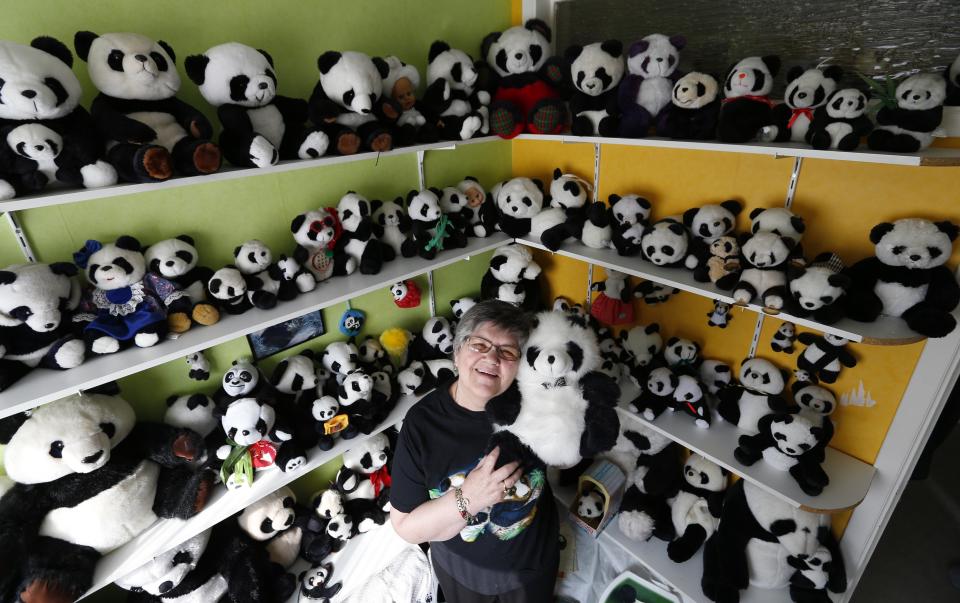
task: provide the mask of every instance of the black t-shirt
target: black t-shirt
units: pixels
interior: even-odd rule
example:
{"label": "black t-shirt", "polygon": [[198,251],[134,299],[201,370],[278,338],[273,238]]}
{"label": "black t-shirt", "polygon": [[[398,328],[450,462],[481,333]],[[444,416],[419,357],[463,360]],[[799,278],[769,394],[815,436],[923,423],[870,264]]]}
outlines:
{"label": "black t-shirt", "polygon": [[[513,496],[483,512],[471,509],[478,517],[478,523],[466,526],[458,535],[448,541],[431,543],[434,561],[467,588],[489,596],[513,590],[553,569],[558,555],[558,518],[544,466],[529,467],[517,484]],[[493,429],[484,412],[471,411],[458,405],[449,394],[449,384],[445,384],[427,395],[409,410],[403,422],[392,464],[391,505],[399,511],[408,513],[429,500],[440,497],[453,485],[459,485],[481,458]]]}

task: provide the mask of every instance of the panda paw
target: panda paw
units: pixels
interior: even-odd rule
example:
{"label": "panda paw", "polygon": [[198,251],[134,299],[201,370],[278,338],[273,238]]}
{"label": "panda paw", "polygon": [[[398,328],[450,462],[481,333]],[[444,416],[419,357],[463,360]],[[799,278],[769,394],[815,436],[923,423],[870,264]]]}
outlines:
{"label": "panda paw", "polygon": [[134,343],[139,347],[151,347],[159,342],[161,337],[156,333],[137,333],[134,338]]}
{"label": "panda paw", "polygon": [[491,100],[490,93],[484,90],[482,90],[477,92],[477,98],[482,105],[489,105]]}
{"label": "panda paw", "polygon": [[648,421],[653,421],[656,417],[652,410],[650,409],[645,409],[643,412],[643,417]]}
{"label": "panda paw", "polygon": [[696,419],[695,423],[696,427],[703,429],[706,429],[710,427],[710,423],[707,421],[703,419]]}
{"label": "panda paw", "polygon": [[764,142],[771,142],[775,140],[777,136],[779,131],[777,126],[764,126],[760,131],[757,137],[758,140]]}
{"label": "panda paw", "polygon": [[75,339],[66,342],[57,350],[54,356],[54,360],[57,366],[64,369],[71,369],[82,364],[85,358],[85,345],[83,341],[79,339]]}
{"label": "panda paw", "polygon": [[84,188],[98,188],[111,185],[116,184],[118,177],[116,170],[112,165],[102,160],[99,160],[94,163],[86,165],[80,168]]}
{"label": "panda paw", "polygon": [[345,273],[348,275],[353,273],[357,270],[358,264],[357,260],[351,256],[345,261],[344,265]]}
{"label": "panda paw", "polygon": [[481,224],[475,224],[473,230],[474,236],[480,238],[484,238],[488,236],[488,232],[485,226]]}
{"label": "panda paw", "polygon": [[327,151],[330,141],[328,135],[321,131],[316,131],[309,134],[299,148],[298,155],[301,159],[314,159],[323,156]]}
{"label": "panda paw", "polygon": [[259,168],[268,167],[277,163],[279,159],[279,153],[272,143],[263,136],[258,135],[253,138],[248,152],[250,160],[254,166]]}
{"label": "panda paw", "polygon": [[764,305],[768,308],[775,310],[780,310],[783,308],[784,302],[783,298],[778,295],[767,295],[764,300]]}
{"label": "panda paw", "polygon": [[305,456],[299,456],[288,460],[285,464],[283,468],[283,472],[289,472],[294,471],[300,468],[305,465],[307,460]]}
{"label": "panda paw", "polygon": [[119,341],[113,337],[105,336],[94,340],[91,347],[94,354],[111,354],[117,352],[120,348]]}
{"label": "panda paw", "polygon": [[316,280],[313,275],[305,272],[297,276],[296,281],[297,287],[300,293],[306,293],[314,290],[316,286]]}
{"label": "panda paw", "polygon": [[467,140],[473,137],[482,127],[482,121],[480,117],[476,116],[469,116],[464,119],[461,126],[460,135],[461,140]]}
{"label": "panda paw", "polygon": [[736,303],[744,305],[749,304],[752,299],[752,293],[748,290],[743,289],[739,289],[733,292],[732,297]]}
{"label": "panda paw", "polygon": [[10,183],[5,180],[0,179],[0,200],[6,200],[15,197],[15,191],[13,187]]}

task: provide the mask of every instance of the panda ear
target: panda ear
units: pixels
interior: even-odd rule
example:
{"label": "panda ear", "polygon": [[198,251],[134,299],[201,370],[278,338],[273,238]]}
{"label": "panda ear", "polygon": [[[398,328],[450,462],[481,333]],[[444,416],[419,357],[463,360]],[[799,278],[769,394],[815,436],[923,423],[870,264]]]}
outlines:
{"label": "panda ear", "polygon": [[286,370],[288,365],[288,360],[285,359],[279,362],[272,373],[270,381],[275,384],[282,378],[283,374]]}
{"label": "panda ear", "polygon": [[672,220],[668,225],[668,229],[672,232],[678,236],[683,236],[686,231],[683,225]]}
{"label": "panda ear", "polygon": [[543,20],[537,19],[530,19],[523,25],[528,30],[537,32],[544,36],[548,42],[552,41],[552,32],[550,28]]}
{"label": "panda ear", "polygon": [[195,84],[199,86],[204,84],[205,80],[205,71],[209,61],[209,57],[202,55],[191,55],[186,58],[184,64],[185,69],[188,76]]}
{"label": "panda ear", "polygon": [[302,226],[306,219],[305,215],[301,214],[301,215],[296,216],[293,220],[291,224],[291,232],[297,232]]}
{"label": "panda ear", "polygon": [[874,245],[878,244],[885,235],[894,229],[894,224],[887,222],[886,222],[875,225],[871,230],[870,235],[870,240]]}
{"label": "panda ear", "polygon": [[669,38],[670,43],[678,50],[682,50],[687,44],[687,40],[685,36],[681,35],[674,35]]}
{"label": "panda ear", "polygon": [[49,265],[52,273],[59,275],[68,276],[68,277],[76,275],[78,271],[76,265],[68,262],[56,262]]}
{"label": "panda ear", "polygon": [[741,250],[747,242],[751,239],[752,235],[749,233],[740,233],[737,238],[738,240],[738,245],[740,246]]}
{"label": "panda ear", "polygon": [[176,239],[186,243],[192,246],[195,246],[195,243],[194,239],[190,236],[185,234],[181,234],[176,237]]}
{"label": "panda ear", "polygon": [[341,57],[341,53],[336,51],[327,51],[318,58],[318,66],[320,73],[324,75],[328,73],[333,66],[337,64]]}
{"label": "panda ear", "polygon": [[844,290],[848,290],[852,285],[852,281],[850,277],[844,274],[834,274],[828,277],[828,283],[833,286]]}
{"label": "panda ear", "polygon": [[756,208],[750,211],[749,218],[752,220],[756,219],[756,217],[760,215],[764,210],[764,208]]}
{"label": "panda ear", "polygon": [[622,56],[623,50],[623,46],[621,41],[617,40],[607,40],[601,43],[601,49],[613,57],[618,58]]}
{"label": "panda ear", "polygon": [[539,179],[534,178],[536,179],[531,179],[534,184],[540,191],[542,194],[544,191],[544,186],[543,182]]}
{"label": "panda ear", "polygon": [[952,222],[946,221],[942,221],[934,223],[939,230],[947,235],[951,241],[957,240],[958,232],[958,226]]}
{"label": "panda ear", "polygon": [[652,323],[645,328],[645,332],[646,334],[650,334],[655,332],[659,332],[660,328],[660,327],[659,323]]}
{"label": "panda ear", "polygon": [[449,44],[444,41],[436,40],[431,44],[428,55],[428,63],[433,62],[436,58],[438,56],[444,52],[450,50]]}
{"label": "panda ear", "polygon": [[633,57],[637,55],[646,51],[649,47],[649,42],[645,40],[639,40],[631,45],[628,51],[628,56]]}
{"label": "panda ear", "polygon": [[843,76],[843,70],[840,66],[832,65],[825,68],[823,72],[825,77],[832,79],[837,82],[841,80]]}
{"label": "panda ear", "polygon": [[79,58],[84,61],[87,61],[90,48],[94,40],[95,40],[99,37],[96,33],[89,31],[78,31],[74,37],[74,48]]}
{"label": "panda ear", "polygon": [[1,419],[0,420],[0,444],[7,445],[12,438],[22,425],[26,422],[29,417],[28,413],[20,413]]}
{"label": "panda ear", "polygon": [[557,180],[562,176],[562,172],[559,168],[555,168],[552,176],[553,180]]}
{"label": "panda ear", "polygon": [[387,78],[390,72],[389,66],[383,58],[379,57],[372,57],[372,61],[380,74],[381,78]]}
{"label": "panda ear", "polygon": [[1,270],[0,273],[0,285],[6,285],[11,284],[16,281],[18,275],[14,272],[5,270]]}
{"label": "panda ear", "polygon": [[781,64],[780,59],[778,55],[766,55],[761,58],[762,61],[766,66],[772,76],[776,76],[778,74]]}
{"label": "panda ear", "polygon": [[794,229],[799,233],[803,233],[805,230],[805,224],[803,218],[794,215],[791,219],[791,224]]}
{"label": "panda ear", "polygon": [[115,243],[118,248],[130,251],[141,252],[142,248],[140,242],[134,237],[127,235],[121,235]]}
{"label": "panda ear", "polygon": [[793,250],[794,246],[795,248],[796,243],[792,238],[788,237],[780,237],[781,240],[788,250]]}
{"label": "panda ear", "polygon": [[566,60],[570,63],[574,62],[578,58],[582,52],[583,48],[581,45],[570,45],[565,51],[564,56]]}
{"label": "panda ear", "polygon": [[481,45],[481,53],[484,58],[489,54],[489,51],[492,45],[498,41],[501,35],[501,32],[492,32],[483,38]]}
{"label": "panda ear", "polygon": [[383,202],[377,199],[374,199],[370,201],[370,210],[373,214],[374,213],[383,206]]}
{"label": "panda ear", "polygon": [[720,203],[721,207],[722,207],[734,215],[739,215],[743,208],[742,204],[739,201],[730,199],[732,200],[727,200]]}
{"label": "panda ear", "polygon": [[692,227],[694,219],[700,208],[690,208],[684,212],[683,217],[683,223],[688,227]]}
{"label": "panda ear", "polygon": [[49,36],[41,36],[32,40],[30,45],[34,48],[41,50],[58,58],[68,66],[72,68],[73,62],[73,57],[70,51],[65,44],[54,38]]}
{"label": "panda ear", "polygon": [[166,401],[166,405],[167,407],[171,407],[178,398],[176,395],[171,395],[167,397]]}
{"label": "panda ear", "polygon": [[430,191],[439,198],[442,196],[442,192],[439,188],[433,187],[428,187],[429,192]]}
{"label": "panda ear", "polygon": [[417,195],[418,195],[418,191],[414,190],[410,190],[407,195],[406,202],[408,206]]}
{"label": "panda ear", "polygon": [[274,67],[274,62],[272,57],[267,51],[258,48],[257,51],[258,52],[267,60],[268,64],[272,67]]}
{"label": "panda ear", "polygon": [[787,84],[798,78],[805,72],[804,68],[800,66],[792,66],[788,71],[786,75]]}
{"label": "panda ear", "polygon": [[615,194],[610,194],[608,197],[608,204],[611,206],[615,204],[617,202],[623,198],[619,195],[614,193]]}
{"label": "panda ear", "polygon": [[175,63],[176,59],[176,55],[172,47],[166,42],[162,40],[158,40],[157,42],[160,47],[167,53],[171,61]]}
{"label": "panda ear", "polygon": [[798,279],[804,276],[807,272],[805,267],[801,266],[791,266],[788,270],[789,275],[791,280]]}

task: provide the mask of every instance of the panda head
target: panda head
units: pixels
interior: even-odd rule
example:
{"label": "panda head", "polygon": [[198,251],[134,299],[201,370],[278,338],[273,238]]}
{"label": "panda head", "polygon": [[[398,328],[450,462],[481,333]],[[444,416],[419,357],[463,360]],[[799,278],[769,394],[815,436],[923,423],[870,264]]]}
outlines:
{"label": "panda head", "polygon": [[567,313],[571,311],[571,306],[570,302],[566,297],[559,296],[554,299],[552,310],[556,312],[563,312]]}
{"label": "panda head", "polygon": [[431,347],[436,349],[445,355],[451,355],[453,352],[453,333],[449,321],[445,318],[440,316],[430,318],[425,324],[421,332],[423,338]]}
{"label": "panda head", "polygon": [[155,41],[138,33],[111,33],[100,35],[87,31],[77,32],[74,40],[76,52],[81,59],[87,62],[89,75],[95,87],[105,95],[121,99],[142,100],[160,100],[173,97],[178,92],[181,82],[175,64],[175,52],[165,41]]}
{"label": "panda head", "polygon": [[357,364],[359,360],[358,350],[354,344],[341,341],[329,343],[321,356],[321,362],[323,366],[333,374],[340,375],[345,375],[357,368]]}
{"label": "panda head", "polygon": [[401,204],[402,198],[399,198],[395,201],[380,202],[375,200],[371,202],[371,209],[373,209],[373,220],[382,227],[396,227],[403,231],[408,230],[410,225],[409,218],[405,212]]}
{"label": "panda head", "polygon": [[646,199],[634,194],[630,194],[622,196],[615,194],[610,194],[608,201],[614,217],[619,225],[626,225],[647,224],[652,207],[650,202]]}
{"label": "panda head", "polygon": [[946,82],[941,74],[927,73],[918,73],[907,78],[898,85],[895,92],[898,108],[909,110],[930,110],[942,105],[946,97]]}
{"label": "panda head", "polygon": [[954,241],[958,234],[958,225],[947,221],[933,222],[928,220],[907,218],[891,223],[880,223],[871,230],[870,239],[875,246],[875,255],[885,265],[914,269],[930,269],[944,264],[951,255]]}
{"label": "panda head", "polygon": [[740,248],[739,243],[735,237],[731,236],[721,236],[710,243],[709,251],[712,256],[723,258],[732,258],[738,256]]}
{"label": "panda head", "polygon": [[473,298],[467,297],[451,300],[450,303],[454,318],[459,321],[469,309],[476,305],[476,301]]}
{"label": "panda head", "polygon": [[407,213],[409,218],[416,222],[427,223],[431,223],[439,219],[441,215],[440,200],[442,193],[439,189],[433,187],[418,191],[411,190],[408,194],[407,201]]}
{"label": "panda head", "polygon": [[837,405],[836,399],[832,392],[821,386],[808,382],[798,381],[793,384],[792,388],[794,400],[801,409],[825,416],[833,413]]}
{"label": "panda head", "polygon": [[717,239],[732,232],[736,224],[736,218],[742,209],[742,204],[735,200],[728,200],[718,204],[712,204],[687,210],[683,216],[684,223],[694,236],[710,244]]}
{"label": "panda head", "polygon": [[804,310],[811,312],[832,304],[842,297],[852,284],[850,277],[826,266],[812,265],[807,267],[792,268],[790,271],[789,290],[796,303]]}
{"label": "panda head", "polygon": [[520,384],[536,385],[550,387],[560,385],[573,385],[585,374],[596,369],[602,363],[595,334],[578,317],[567,314],[549,311],[536,314],[536,324],[524,346],[523,355],[517,375],[517,379]]}
{"label": "panda head", "polygon": [[208,529],[163,553],[116,581],[117,586],[132,592],[143,593],[157,597],[172,590],[181,584],[188,574],[196,568],[209,542],[211,530]]}
{"label": "panda head", "polygon": [[231,367],[222,375],[222,386],[225,392],[230,396],[234,398],[246,396],[252,392],[258,387],[261,377],[259,370],[253,363],[246,359],[238,359],[233,361]]}
{"label": "panda head", "polygon": [[193,238],[184,234],[177,237],[161,241],[148,247],[144,255],[150,271],[168,279],[182,276],[194,268],[198,261],[198,255]]}
{"label": "panda head", "polygon": [[671,98],[672,104],[681,109],[699,109],[717,101],[719,90],[719,84],[713,76],[699,72],[691,72],[678,79],[673,88]]}
{"label": "panda head", "polygon": [[333,516],[327,524],[326,529],[326,533],[334,539],[341,542],[345,542],[353,536],[353,520],[350,515],[342,512],[341,514]]}
{"label": "panda head", "polygon": [[146,263],[139,240],[125,235],[118,238],[115,243],[102,244],[96,241],[88,241],[84,248],[74,254],[75,263],[85,270],[88,282],[95,287],[104,290],[114,290],[128,287],[142,280],[146,272]]}
{"label": "panda head", "polygon": [[829,66],[824,69],[814,68],[805,70],[801,67],[795,66],[790,69],[787,74],[787,86],[784,93],[784,102],[792,109],[806,108],[811,109],[824,105],[827,99],[836,89],[838,83],[844,74],[839,66]]}
{"label": "panda head", "polygon": [[573,174],[565,174],[559,168],[555,168],[550,186],[549,196],[550,200],[550,206],[562,209],[573,209],[583,207],[586,202],[591,187],[581,178]]}
{"label": "panda head", "polygon": [[314,419],[321,423],[328,421],[338,414],[339,410],[339,403],[336,397],[326,395],[318,398],[313,401],[311,408],[311,413]]}
{"label": "panda head", "polygon": [[342,406],[349,406],[359,401],[365,401],[370,400],[373,390],[373,381],[371,376],[362,368],[357,368],[348,372],[344,377],[338,388],[338,403]]}
{"label": "panda head", "polygon": [[73,61],[71,53],[63,43],[51,37],[37,37],[28,46],[7,41],[0,41],[0,119],[18,120],[35,119],[39,120],[56,119],[70,114],[78,105],[82,95],[81,85],[71,68]]}
{"label": "panda head", "polygon": [[247,291],[246,282],[242,274],[236,267],[229,265],[216,271],[208,282],[207,288],[213,298],[220,300],[227,301],[232,301],[245,296]]}
{"label": "panda head", "polygon": [[826,112],[829,117],[835,119],[854,119],[863,115],[866,110],[868,99],[865,93],[855,88],[845,88],[834,91],[826,101]]}
{"label": "panda head", "polygon": [[503,283],[518,283],[524,280],[533,280],[540,274],[541,270],[540,266],[534,262],[531,252],[525,246],[511,244],[497,249],[490,260],[490,273],[499,281]]}
{"label": "panda head", "polygon": [[778,367],[768,360],[761,358],[749,358],[742,363],[739,373],[739,381],[742,386],[753,391],[769,395],[778,395],[784,390],[784,376]]}
{"label": "panda head", "polygon": [[313,507],[316,514],[321,517],[329,519],[333,517],[344,513],[343,496],[339,491],[333,488],[330,488],[315,495],[313,499]]}
{"label": "panda head", "polygon": [[304,571],[298,576],[301,586],[300,594],[303,600],[312,601],[323,601],[330,594],[329,589],[325,588],[328,581],[333,573],[333,567],[332,563],[323,563],[315,565]]}
{"label": "panda head", "polygon": [[270,380],[276,390],[282,393],[291,394],[315,389],[318,384],[318,380],[312,353],[308,350],[301,353],[287,357],[277,364]]}
{"label": "panda head", "polygon": [[214,414],[215,403],[208,395],[198,394],[171,396],[166,401],[167,407],[163,419],[164,423],[176,427],[190,429],[205,437],[215,430],[219,423]]}
{"label": "panda head", "polygon": [[694,453],[689,456],[684,466],[683,474],[686,482],[692,487],[713,492],[721,492],[726,488],[728,471],[699,454]]}
{"label": "panda head", "polygon": [[358,358],[359,362],[368,365],[374,365],[382,363],[386,357],[386,352],[381,343],[374,336],[368,336],[357,346],[358,354]]}
{"label": "panda head", "polygon": [[358,473],[367,474],[373,473],[384,467],[388,463],[390,456],[390,446],[389,439],[385,433],[381,432],[368,438],[362,442],[353,446],[343,454],[343,466]]}
{"label": "panda head", "polygon": [[728,365],[720,361],[707,359],[701,364],[699,370],[699,376],[701,381],[711,395],[717,395],[720,390],[730,385],[732,378],[732,371]]}
{"label": "panda head", "polygon": [[472,58],[464,51],[452,48],[446,42],[437,40],[431,44],[428,55],[427,80],[428,87],[438,80],[444,80],[448,82],[451,89],[469,93],[473,91],[479,75]]}
{"label": "panda head", "polygon": [[293,526],[296,516],[296,497],[291,489],[284,486],[245,508],[237,518],[240,528],[256,541],[265,541],[271,539],[278,533],[286,530]]}
{"label": "panda head", "polygon": [[677,384],[673,392],[673,397],[677,402],[684,403],[694,403],[702,400],[704,394],[697,378],[689,375],[681,375],[677,377]]}
{"label": "panda head", "polygon": [[76,306],[79,287],[71,277],[77,273],[75,265],[65,262],[51,264],[28,264],[12,265],[0,270],[0,322],[5,325],[25,324],[33,331],[40,333],[53,331],[60,326],[63,311]]}
{"label": "panda head", "polygon": [[315,249],[323,246],[331,249],[339,238],[343,230],[337,211],[332,208],[321,208],[302,213],[295,217],[291,224],[291,232],[296,243],[308,249]]}
{"label": "panda head", "polygon": [[502,32],[494,32],[487,35],[482,42],[481,52],[490,67],[494,69],[498,75],[505,76],[536,72],[541,68],[551,53],[552,32],[544,21],[537,19],[530,19],[522,25],[512,27]]}
{"label": "panda head", "polygon": [[770,424],[770,433],[778,450],[785,455],[792,457],[797,457],[801,456],[820,444],[825,434],[820,426],[816,425],[807,417],[797,414],[784,414],[782,415],[773,415]]}
{"label": "panda head", "polygon": [[646,390],[654,395],[661,397],[672,396],[679,384],[679,380],[672,370],[666,367],[659,367],[650,371],[645,384]]}
{"label": "panda head", "polygon": [[237,444],[241,446],[249,446],[267,437],[272,428],[275,421],[275,410],[269,405],[261,402],[254,398],[238,398],[223,407],[217,409],[216,413],[220,416],[221,427],[228,437]]}
{"label": "panda head", "polygon": [[397,380],[401,395],[414,395],[421,386],[426,373],[423,363],[419,361],[412,361],[406,368],[398,373]]}
{"label": "panda head", "polygon": [[595,490],[591,490],[582,494],[577,501],[577,515],[582,518],[587,519],[593,519],[601,517],[604,511],[604,506],[605,500],[602,494]]}
{"label": "panda head", "polygon": [[792,239],[769,232],[759,232],[752,235],[745,235],[741,247],[741,255],[749,264],[757,268],[764,269],[774,268],[783,264],[788,260],[795,245]]}
{"label": "panda head", "polygon": [[697,343],[687,339],[671,337],[667,342],[664,352],[664,358],[670,367],[685,366],[695,365],[699,357],[701,347]]}
{"label": "panda head", "polygon": [[635,366],[641,367],[650,365],[656,356],[663,349],[663,342],[658,322],[647,325],[637,325],[627,330],[621,332],[621,342],[625,351],[632,360]]}
{"label": "panda head", "polygon": [[730,69],[724,85],[724,94],[726,98],[732,98],[744,96],[764,96],[769,95],[773,87],[775,77],[779,71],[780,63],[779,57],[775,55],[762,56],[764,57],[755,56],[744,58]]}
{"label": "panda head", "polygon": [[23,484],[47,483],[75,473],[90,473],[104,466],[111,459],[111,450],[127,437],[137,420],[133,408],[121,397],[84,393],[72,395],[29,411],[0,420],[0,444],[4,444],[4,465],[7,476],[16,482]]}
{"label": "panda head", "polygon": [[640,243],[643,257],[654,264],[660,266],[667,266],[680,262],[686,257],[689,243],[688,232],[682,224],[671,218],[667,218],[659,221],[645,228]]}
{"label": "panda head", "polygon": [[777,331],[779,334],[786,338],[791,338],[795,337],[796,333],[796,328],[794,324],[790,322],[783,322],[779,327]]}
{"label": "panda head", "polygon": [[627,67],[630,73],[646,78],[659,77],[667,77],[674,73],[679,63],[679,53],[686,45],[686,38],[680,35],[668,36],[661,34],[652,34],[645,37],[631,45],[628,52]]}
{"label": "panda head", "polygon": [[[392,374],[386,370],[379,370],[372,373],[371,375],[374,391],[380,394],[387,400],[393,400],[393,381]],[[384,368],[387,369],[392,370],[392,366]]]}
{"label": "panda head", "polygon": [[441,209],[444,214],[459,214],[463,209],[467,207],[467,201],[466,197],[458,187],[444,187],[440,199],[440,205]]}
{"label": "panda head", "polygon": [[251,108],[261,107],[271,103],[277,92],[277,79],[272,58],[266,51],[235,42],[230,42],[207,49],[203,54],[189,56],[185,59],[184,66],[188,77],[197,85],[203,98],[212,106],[235,105]]}
{"label": "panda head", "polygon": [[253,275],[268,269],[273,261],[272,252],[266,244],[257,239],[251,239],[234,248],[235,267],[242,273],[248,275]]}
{"label": "panda head", "polygon": [[805,224],[803,218],[794,214],[787,208],[757,208],[751,211],[750,216],[752,233],[765,232],[771,232],[778,235],[789,238],[796,243],[800,242],[805,231]]}
{"label": "panda head", "polygon": [[844,337],[828,333],[823,334],[823,338],[828,344],[833,346],[840,347],[850,343],[850,340]]}
{"label": "panda head", "polygon": [[466,199],[466,203],[469,208],[476,209],[483,205],[487,199],[487,194],[482,185],[472,176],[468,176],[456,186],[464,195]]}
{"label": "panda head", "polygon": [[624,64],[622,43],[617,40],[608,40],[583,46],[575,45],[567,48],[565,56],[569,66],[569,76],[574,87],[582,93],[594,97],[598,96],[616,88],[624,74]]}
{"label": "panda head", "polygon": [[344,229],[348,232],[356,232],[363,224],[369,220],[372,214],[370,201],[355,192],[350,191],[341,198],[338,204],[337,209],[338,216]]}
{"label": "panda head", "polygon": [[517,177],[495,186],[491,193],[494,197],[498,210],[505,215],[515,218],[531,218],[539,213],[543,206],[544,196],[542,183],[538,180],[524,177]]}
{"label": "panda head", "polygon": [[346,110],[357,114],[372,115],[375,102],[382,95],[383,79],[389,74],[389,68],[386,62],[378,57],[372,58],[363,53],[351,51],[340,52],[336,51],[327,51],[318,58],[318,66],[320,73],[319,81],[323,91],[329,99]]}

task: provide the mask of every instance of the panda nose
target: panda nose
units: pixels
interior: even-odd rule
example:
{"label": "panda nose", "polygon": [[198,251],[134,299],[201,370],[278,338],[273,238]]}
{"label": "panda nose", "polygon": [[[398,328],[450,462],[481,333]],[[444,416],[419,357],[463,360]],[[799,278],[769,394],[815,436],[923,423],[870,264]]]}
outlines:
{"label": "panda nose", "polygon": [[56,326],[55,323],[45,323],[45,328],[47,329],[51,329],[55,327]]}
{"label": "panda nose", "polygon": [[814,303],[812,302],[804,302],[804,306],[808,308],[812,308],[814,305]]}
{"label": "panda nose", "polygon": [[34,98],[37,94],[35,90],[29,89],[28,89],[21,92],[22,96],[26,97],[26,98],[30,99]]}
{"label": "panda nose", "polygon": [[173,585],[172,581],[164,581],[158,588],[158,589],[160,593],[165,593],[169,591],[173,588]]}
{"label": "panda nose", "polygon": [[802,92],[798,94],[798,96],[799,98],[804,99],[807,97],[807,93],[806,92]]}
{"label": "panda nose", "polygon": [[515,57],[518,61],[519,60],[523,58],[523,54],[519,52],[517,53],[515,53]]}
{"label": "panda nose", "polygon": [[921,96],[916,94],[914,95],[913,96],[913,100],[918,100],[922,97]]}
{"label": "panda nose", "polygon": [[547,361],[548,359],[548,363],[552,364],[555,362],[555,358],[553,355],[549,355]]}
{"label": "panda nose", "polygon": [[165,262],[165,264],[166,266],[171,267],[175,265],[175,262],[171,260],[169,260]]}
{"label": "panda nose", "polygon": [[917,254],[914,254],[910,256],[910,259],[913,261],[919,261],[921,258],[921,256]]}
{"label": "panda nose", "polygon": [[657,59],[656,57],[656,60],[658,63],[663,62],[664,59],[662,57],[658,57]]}
{"label": "panda nose", "polygon": [[250,434],[249,430],[242,430],[242,435],[246,436]]}
{"label": "panda nose", "polygon": [[135,59],[143,63],[147,62],[147,55],[138,54],[136,56],[135,54]]}
{"label": "panda nose", "polygon": [[265,82],[261,82],[258,87],[261,89],[266,89],[268,88],[268,84]]}

